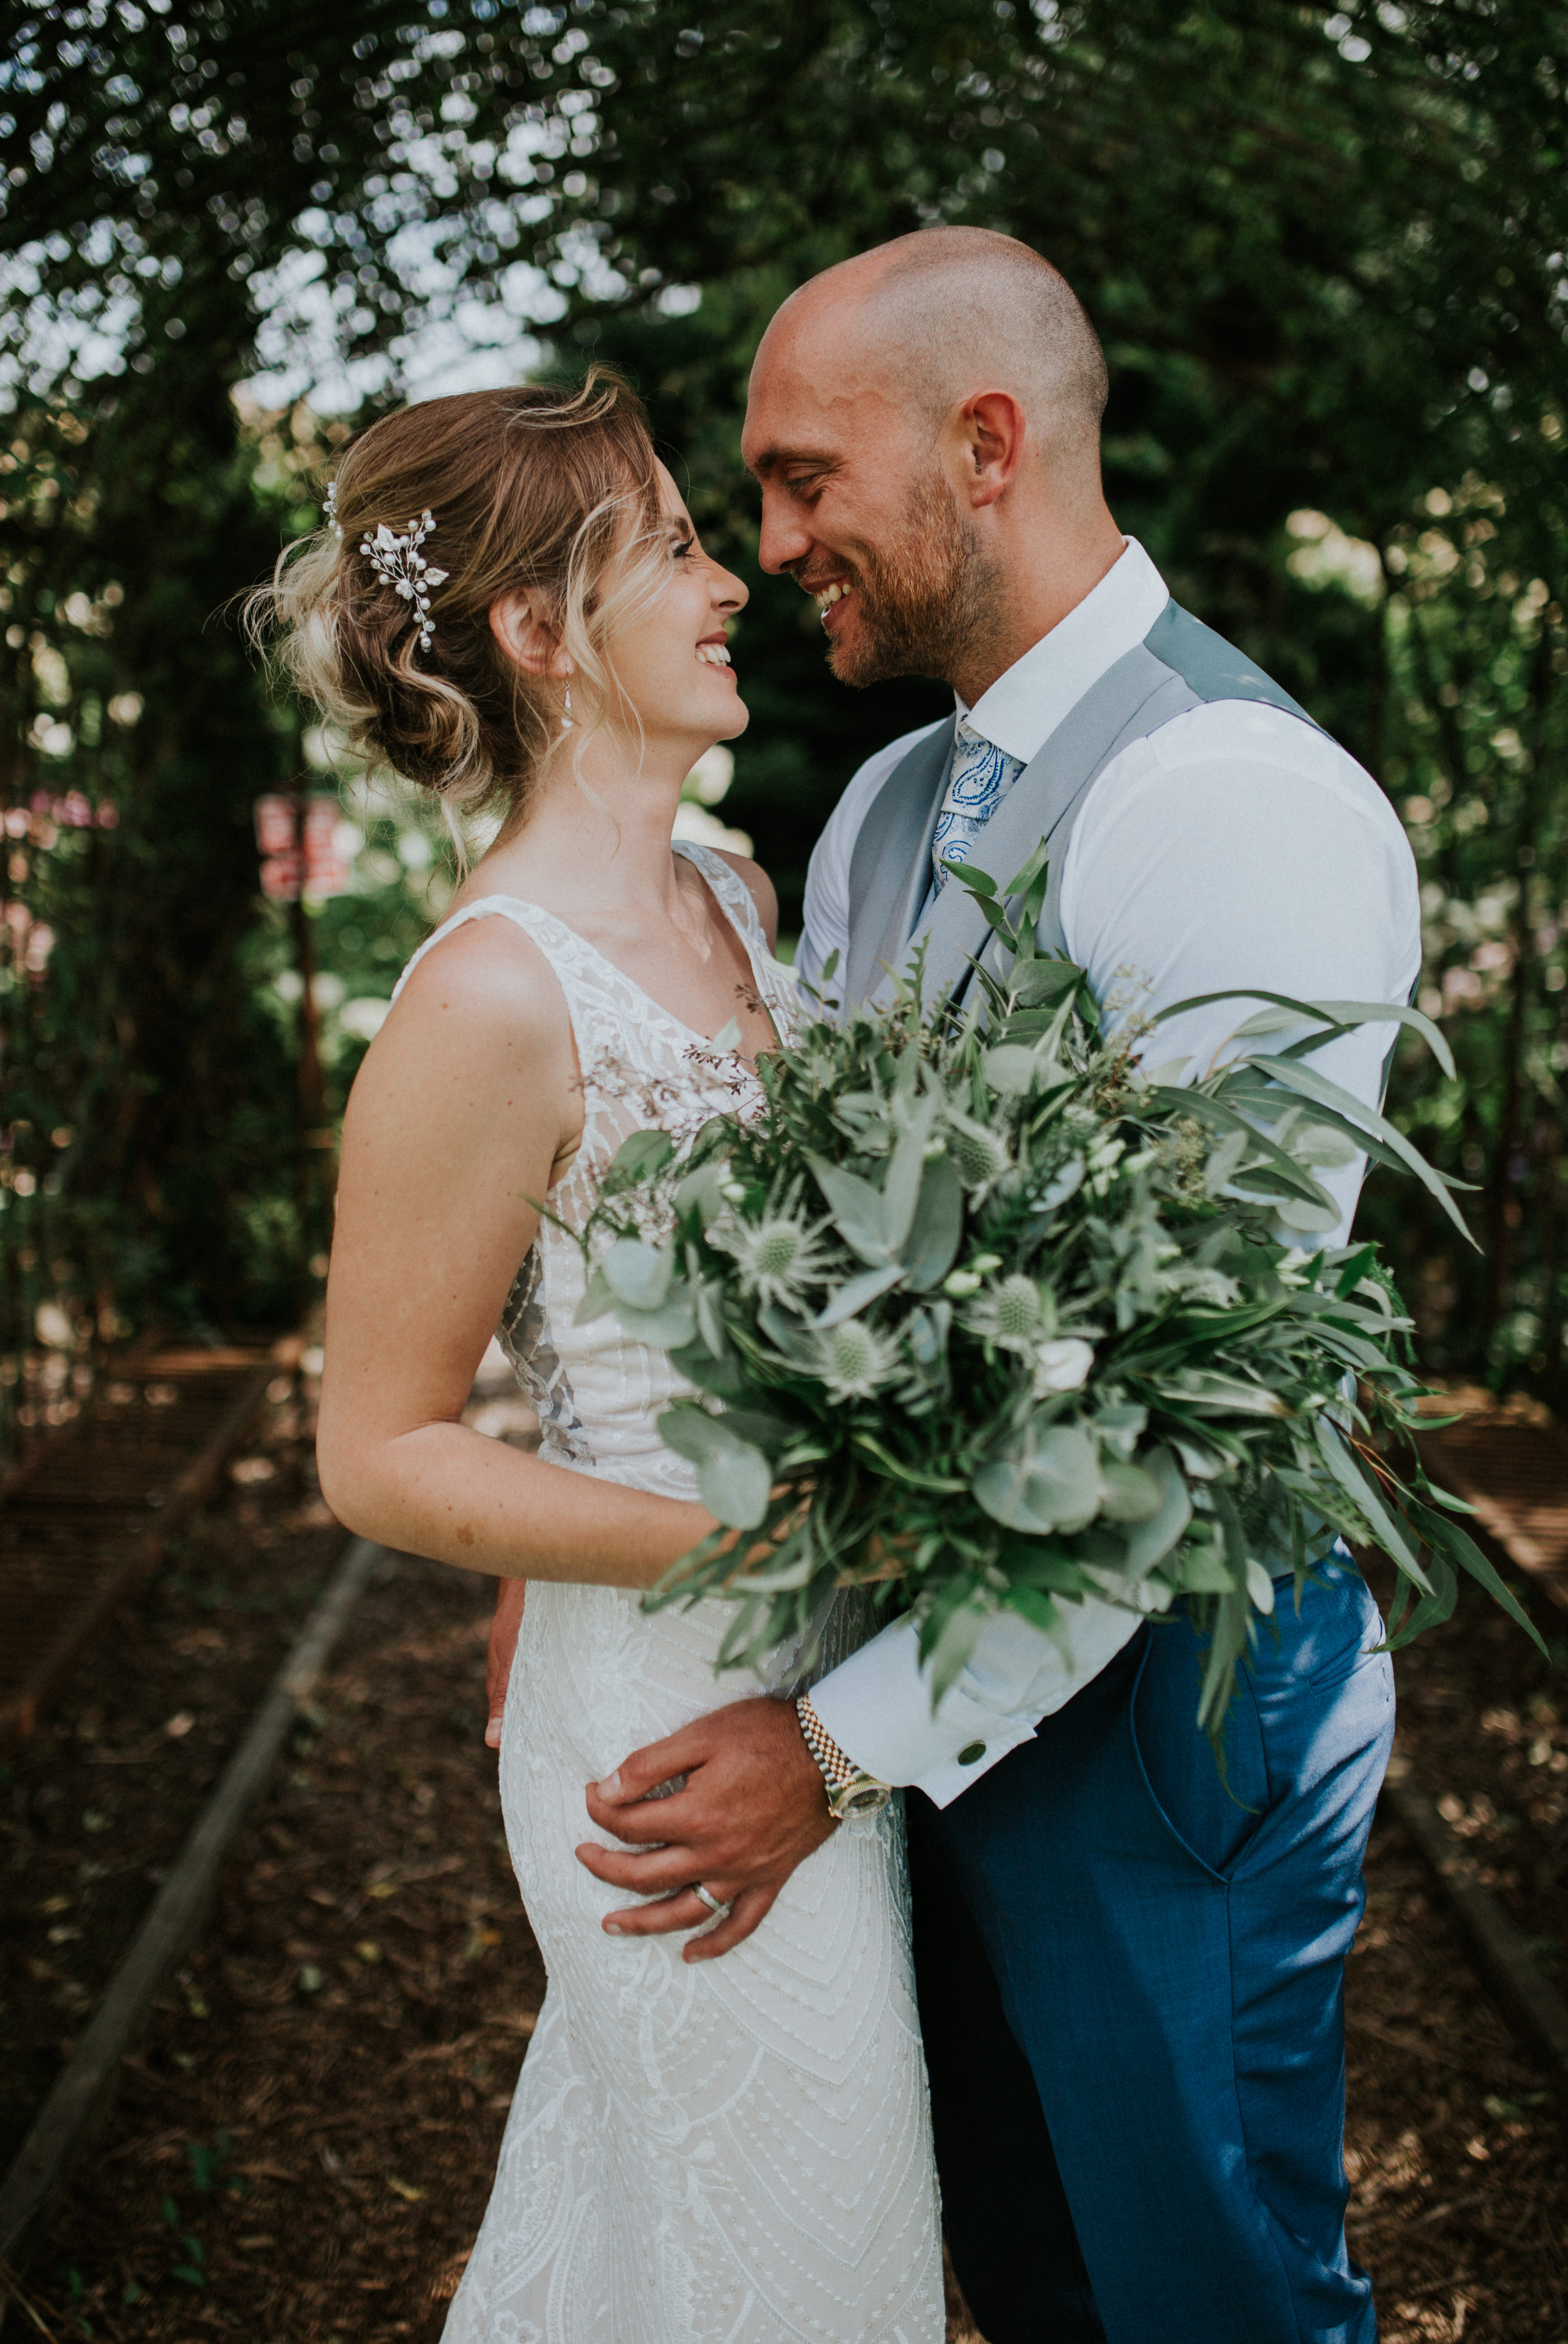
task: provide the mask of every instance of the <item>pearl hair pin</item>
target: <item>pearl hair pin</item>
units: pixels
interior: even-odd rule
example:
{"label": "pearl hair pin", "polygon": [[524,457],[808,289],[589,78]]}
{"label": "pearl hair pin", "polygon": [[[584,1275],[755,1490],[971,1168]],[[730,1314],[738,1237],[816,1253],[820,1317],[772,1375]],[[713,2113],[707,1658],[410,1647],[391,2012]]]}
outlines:
{"label": "pearl hair pin", "polygon": [[[395,533],[384,522],[360,541],[359,551],[369,559],[380,580],[414,606],[420,648],[428,650],[434,637],[430,590],[447,581],[450,572],[429,565],[418,549],[437,526],[429,509],[417,523],[411,521],[406,533]],[[344,536],[337,508],[337,484],[335,480],[327,489],[323,509],[326,524],[339,541]]]}
{"label": "pearl hair pin", "polygon": [[410,522],[407,533],[394,533],[384,522],[360,542],[359,548],[381,580],[415,608],[420,649],[429,649],[434,634],[429,590],[446,581],[448,571],[430,566],[418,550],[437,525],[427,509],[417,524]]}

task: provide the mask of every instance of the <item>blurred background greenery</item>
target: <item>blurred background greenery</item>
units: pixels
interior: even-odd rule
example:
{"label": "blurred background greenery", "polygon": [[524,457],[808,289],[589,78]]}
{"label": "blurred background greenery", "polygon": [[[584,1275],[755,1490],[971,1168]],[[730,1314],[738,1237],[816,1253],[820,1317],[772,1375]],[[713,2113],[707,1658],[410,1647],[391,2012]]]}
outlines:
{"label": "blurred background greenery", "polygon": [[[1564,332],[1568,316],[1568,9],[1539,0],[1361,0],[1335,10],[1274,0],[584,0],[550,7],[463,0],[90,0],[11,12],[0,100],[0,809],[7,863],[0,980],[0,1452],[75,1412],[103,1349],[153,1319],[202,1336],[294,1318],[319,1288],[330,1217],[321,1147],[404,958],[445,903],[450,856],[429,813],[346,769],[309,716],[270,698],[237,632],[234,601],[317,516],[332,451],[387,403],[612,357],[637,379],[708,540],[753,585],[735,653],[754,717],[718,817],[752,835],[796,926],[808,849],[844,782],[870,747],[942,707],[922,683],[848,694],[827,677],[812,609],[754,565],[755,510],[735,453],[749,357],[777,299],[821,265],[923,222],[960,219],[1017,233],[1057,262],[1090,307],[1112,366],[1106,467],[1112,510],[1158,561],[1179,599],[1249,651],[1371,766],[1404,815],[1421,866],[1428,955],[1421,995],[1453,1041],[1456,1081],[1413,1054],[1395,1069],[1393,1111],[1442,1164],[1476,1183],[1472,1257],[1410,1187],[1376,1177],[1361,1220],[1393,1248],[1431,1365],[1562,1397],[1568,767]],[[300,1083],[299,918],[259,894],[252,801],[297,788],[341,790],[350,892],[305,907],[323,1087]]]}

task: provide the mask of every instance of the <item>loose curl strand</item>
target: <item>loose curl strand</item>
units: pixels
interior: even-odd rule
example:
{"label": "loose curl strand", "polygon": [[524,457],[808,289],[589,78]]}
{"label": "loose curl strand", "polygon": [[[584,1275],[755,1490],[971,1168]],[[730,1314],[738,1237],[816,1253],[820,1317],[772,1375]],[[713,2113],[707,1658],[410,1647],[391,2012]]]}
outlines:
{"label": "loose curl strand", "polygon": [[[389,771],[437,794],[461,844],[456,816],[499,811],[507,828],[521,821],[547,763],[568,741],[579,783],[585,745],[608,722],[636,722],[612,667],[612,638],[652,606],[669,578],[670,548],[646,413],[632,388],[613,369],[595,364],[575,392],[539,385],[462,394],[409,408],[375,422],[345,453],[333,480],[339,539],[327,528],[285,550],[269,584],[248,596],[244,615],[252,639],[292,687],[314,704],[370,771]],[[562,733],[558,684],[523,671],[494,639],[488,614],[498,599],[521,591],[537,594],[572,667],[572,732]],[[431,593],[432,642],[421,651],[414,606],[382,582],[359,547],[381,523],[400,535],[428,509],[436,521],[423,551],[448,576]]]}

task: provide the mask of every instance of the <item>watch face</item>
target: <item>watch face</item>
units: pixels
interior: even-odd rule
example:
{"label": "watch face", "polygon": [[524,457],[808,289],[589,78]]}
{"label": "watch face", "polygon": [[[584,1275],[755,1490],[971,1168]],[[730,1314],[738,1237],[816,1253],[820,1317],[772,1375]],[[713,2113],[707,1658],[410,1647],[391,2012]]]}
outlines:
{"label": "watch face", "polygon": [[888,1804],[892,1794],[889,1786],[882,1783],[863,1783],[848,1793],[839,1803],[838,1812],[845,1817],[878,1813]]}

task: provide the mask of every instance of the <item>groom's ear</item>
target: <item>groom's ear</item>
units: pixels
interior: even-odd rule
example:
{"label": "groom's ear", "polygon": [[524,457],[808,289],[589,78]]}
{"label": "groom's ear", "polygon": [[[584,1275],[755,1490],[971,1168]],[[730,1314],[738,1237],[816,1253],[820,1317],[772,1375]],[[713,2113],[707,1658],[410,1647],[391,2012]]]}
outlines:
{"label": "groom's ear", "polygon": [[530,675],[564,677],[572,672],[556,631],[550,622],[542,597],[521,591],[503,596],[490,607],[489,621],[494,640],[511,661]]}
{"label": "groom's ear", "polygon": [[1027,427],[1022,403],[1010,392],[993,389],[972,396],[958,408],[953,419],[953,451],[957,458],[962,491],[973,510],[995,503],[1015,479],[1023,460]]}

